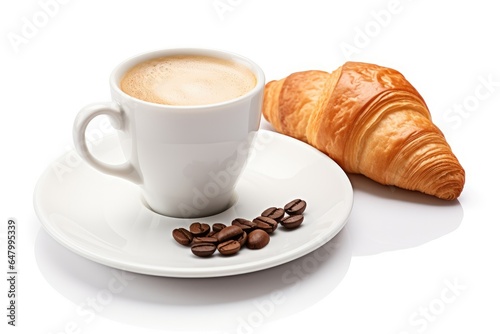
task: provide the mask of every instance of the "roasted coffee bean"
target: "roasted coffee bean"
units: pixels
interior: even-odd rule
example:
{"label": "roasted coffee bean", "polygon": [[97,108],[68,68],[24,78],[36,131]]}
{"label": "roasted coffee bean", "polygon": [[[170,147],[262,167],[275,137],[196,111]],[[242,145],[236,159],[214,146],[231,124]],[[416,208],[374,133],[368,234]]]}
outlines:
{"label": "roasted coffee bean", "polygon": [[218,247],[215,244],[211,243],[200,243],[192,245],[191,250],[194,255],[201,257],[208,257],[212,255]]}
{"label": "roasted coffee bean", "polygon": [[220,253],[227,256],[236,254],[241,248],[240,244],[238,241],[234,240],[226,240],[218,245],[217,248]]}
{"label": "roasted coffee bean", "polygon": [[226,225],[222,223],[214,223],[212,226],[212,231],[217,232],[218,232],[224,228],[226,227]]}
{"label": "roasted coffee bean", "polygon": [[274,219],[267,217],[259,216],[252,221],[257,224],[256,225],[255,229],[260,229],[270,234],[271,233],[275,231],[278,225],[278,224]]}
{"label": "roasted coffee bean", "polygon": [[252,249],[260,249],[266,246],[270,241],[271,235],[280,224],[286,229],[294,229],[299,227],[303,223],[304,219],[303,214],[306,208],[306,202],[300,199],[296,199],[284,205],[284,208],[270,207],[262,212],[261,215],[252,220],[241,218],[237,218],[232,221],[230,226],[223,223],[212,223],[211,226],[205,223],[199,222],[193,222],[188,229],[184,228],[177,228],[172,231],[173,238],[180,244],[185,245],[190,245],[193,254],[200,257],[210,257],[217,249],[221,255],[228,256],[233,255],[239,252],[241,248],[246,247]]}
{"label": "roasted coffee bean", "polygon": [[268,233],[262,230],[257,229],[249,233],[247,240],[246,246],[251,249],[260,249],[264,247],[269,243],[270,239],[270,237]]}
{"label": "roasted coffee bean", "polygon": [[177,228],[172,231],[173,238],[178,242],[178,243],[186,246],[190,244],[193,240],[193,236],[191,232],[184,228]]}
{"label": "roasted coffee bean", "polygon": [[292,215],[285,218],[281,221],[281,225],[286,228],[288,229],[292,229],[296,228],[301,225],[304,219],[304,216],[300,214],[301,215]]}
{"label": "roasted coffee bean", "polygon": [[241,248],[242,247],[246,244],[248,235],[247,232],[243,231],[243,232],[237,240],[240,244]]}
{"label": "roasted coffee bean", "polygon": [[217,238],[219,242],[223,242],[230,239],[237,239],[243,232],[243,230],[238,226],[232,225],[226,227],[217,233]]}
{"label": "roasted coffee bean", "polygon": [[206,236],[210,231],[210,225],[209,225],[205,223],[195,222],[190,225],[189,229],[193,236]]}
{"label": "roasted coffee bean", "polygon": [[261,216],[268,217],[273,219],[277,222],[278,222],[284,217],[285,211],[281,208],[271,207],[262,212]]}
{"label": "roasted coffee bean", "polygon": [[296,199],[292,201],[285,205],[284,209],[287,214],[292,215],[298,215],[302,214],[305,210],[307,205],[305,201],[300,199]]}
{"label": "roasted coffee bean", "polygon": [[218,239],[216,237],[212,237],[207,236],[203,237],[194,237],[192,243],[192,244],[207,243],[217,244],[218,243]]}
{"label": "roasted coffee bean", "polygon": [[219,233],[215,231],[211,231],[205,236],[210,237],[216,237],[216,234]]}
{"label": "roasted coffee bean", "polygon": [[232,221],[232,225],[238,226],[242,228],[242,230],[247,232],[247,233],[254,229],[256,225],[255,223],[249,220],[242,218],[237,218]]}

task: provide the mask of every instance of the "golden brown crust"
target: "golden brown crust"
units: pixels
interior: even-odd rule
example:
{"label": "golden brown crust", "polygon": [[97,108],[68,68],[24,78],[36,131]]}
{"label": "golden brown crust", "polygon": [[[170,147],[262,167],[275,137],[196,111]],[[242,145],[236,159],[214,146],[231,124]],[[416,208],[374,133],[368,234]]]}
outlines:
{"label": "golden brown crust", "polygon": [[396,70],[366,63],[348,62],[330,74],[320,71],[309,71],[295,73],[281,80],[269,82],[266,86],[263,113],[265,118],[280,132],[311,144],[331,157],[347,172],[362,174],[380,183],[423,192],[443,199],[452,200],[459,196],[463,188],[465,180],[465,172],[447,143],[441,131],[432,123],[430,113],[423,99],[414,87]]}

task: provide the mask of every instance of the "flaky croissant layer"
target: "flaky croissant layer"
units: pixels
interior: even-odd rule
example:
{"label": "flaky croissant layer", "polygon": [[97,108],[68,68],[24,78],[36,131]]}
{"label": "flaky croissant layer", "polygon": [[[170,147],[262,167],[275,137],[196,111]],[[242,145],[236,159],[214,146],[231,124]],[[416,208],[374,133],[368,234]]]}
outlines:
{"label": "flaky croissant layer", "polygon": [[264,96],[263,115],[277,131],[304,141],[325,153],[337,162],[346,172],[362,174],[380,183],[418,191],[448,200],[456,199],[462,191],[465,183],[465,173],[442,133],[432,122],[430,113],[423,99],[414,87],[398,71],[372,64],[353,62],[348,62],[331,73],[320,71],[308,71],[294,73],[283,79],[267,83]]}

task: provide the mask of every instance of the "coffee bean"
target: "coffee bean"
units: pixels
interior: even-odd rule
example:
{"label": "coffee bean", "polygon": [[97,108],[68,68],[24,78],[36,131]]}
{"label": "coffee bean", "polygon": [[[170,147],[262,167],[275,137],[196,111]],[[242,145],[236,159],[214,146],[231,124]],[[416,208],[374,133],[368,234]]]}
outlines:
{"label": "coffee bean", "polygon": [[274,219],[267,217],[259,216],[252,221],[257,224],[256,225],[255,229],[260,229],[265,231],[270,234],[271,233],[275,231],[278,225],[278,224]]}
{"label": "coffee bean", "polygon": [[279,222],[284,216],[285,212],[283,209],[274,207],[271,207],[262,212],[261,216],[268,217],[273,219],[277,222]]}
{"label": "coffee bean", "polygon": [[232,221],[232,225],[238,226],[242,228],[242,230],[247,232],[247,233],[254,229],[256,225],[255,223],[249,220],[242,218],[237,218]]}
{"label": "coffee bean", "polygon": [[226,227],[220,231],[218,232],[217,237],[219,242],[223,242],[230,239],[237,239],[243,232],[243,230],[238,226],[232,225]]}
{"label": "coffee bean", "polygon": [[307,205],[305,201],[300,199],[296,199],[292,201],[285,205],[284,209],[287,214],[292,215],[297,215],[302,214],[305,210]]}
{"label": "coffee bean", "polygon": [[187,246],[188,245],[192,242],[193,238],[193,236],[191,232],[184,228],[175,228],[172,233],[173,237],[179,244]]}
{"label": "coffee bean", "polygon": [[286,228],[288,229],[292,229],[296,228],[301,225],[304,219],[304,216],[300,214],[301,215],[292,215],[287,217],[281,221],[281,225]]}
{"label": "coffee bean", "polygon": [[217,247],[215,244],[211,243],[197,243],[199,244],[194,244],[191,248],[192,253],[197,256],[202,257],[208,257],[212,255],[215,251]]}
{"label": "coffee bean", "polygon": [[238,241],[234,240],[228,240],[221,243],[217,246],[218,251],[223,255],[233,255],[237,253],[241,248],[240,244]]}
{"label": "coffee bean", "polygon": [[268,233],[262,230],[257,229],[253,231],[248,235],[246,246],[251,249],[260,249],[264,247],[269,243],[270,239],[270,237]]}
{"label": "coffee bean", "polygon": [[203,237],[194,237],[192,243],[192,244],[207,243],[217,244],[218,243],[218,239],[216,237],[212,237],[207,236]]}
{"label": "coffee bean", "polygon": [[[287,229],[294,229],[300,226],[304,220],[303,214],[307,205],[305,201],[300,199],[296,199],[284,205],[284,208],[270,207],[262,212],[261,215],[251,220],[243,218],[237,218],[233,220],[229,226],[223,223],[213,223],[212,226],[201,222],[193,222],[188,229],[184,228],[177,228],[172,231],[173,238],[180,244],[190,246],[193,254],[200,257],[210,257],[217,249],[221,255],[228,256],[233,255],[239,252],[241,248],[245,246],[250,249],[260,249],[266,246],[270,241],[270,236],[277,228],[280,224]],[[285,218],[285,213],[288,214]]]}
{"label": "coffee bean", "polygon": [[190,225],[189,229],[193,236],[206,236],[210,231],[210,227],[209,225],[205,223],[195,222]]}
{"label": "coffee bean", "polygon": [[226,225],[222,223],[214,223],[212,226],[212,231],[217,232],[218,232],[224,228],[226,227]]}
{"label": "coffee bean", "polygon": [[218,232],[215,231],[211,231],[205,236],[210,237],[216,237],[216,236]]}
{"label": "coffee bean", "polygon": [[246,244],[248,235],[246,231],[243,231],[243,232],[237,240],[240,244],[241,248],[242,247]]}

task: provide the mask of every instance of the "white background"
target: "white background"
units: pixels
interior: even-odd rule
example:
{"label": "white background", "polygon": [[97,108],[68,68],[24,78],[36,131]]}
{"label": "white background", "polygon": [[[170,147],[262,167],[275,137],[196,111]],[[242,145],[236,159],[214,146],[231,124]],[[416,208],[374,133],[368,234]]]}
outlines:
{"label": "white background", "polygon": [[[197,333],[300,333],[310,331],[311,323],[327,332],[352,333],[499,333],[500,302],[498,186],[498,124],[500,120],[500,50],[498,42],[500,22],[494,2],[483,0],[450,2],[398,0],[354,1],[184,0],[102,1],[90,0],[3,1],[0,6],[1,177],[0,204],[2,267],[6,276],[6,220],[14,216],[18,223],[18,315],[16,328],[7,325],[7,279],[0,284],[1,332],[16,333]],[[114,277],[111,269],[78,257],[51,239],[42,228],[31,203],[36,180],[53,160],[72,149],[72,121],[81,107],[92,102],[108,100],[108,76],[115,65],[129,56],[149,50],[174,47],[204,47],[225,49],[245,55],[261,65],[268,80],[278,79],[298,70],[317,69],[331,71],[350,59],[390,66],[402,72],[424,97],[434,118],[467,172],[466,186],[458,201],[449,203],[389,187],[380,186],[358,176],[350,176],[355,191],[353,212],[347,226],[334,240],[337,249],[327,260],[311,262],[311,256],[265,272],[220,279],[185,280],[126,274],[125,289],[102,303],[109,281]],[[282,280],[284,271],[300,268],[293,285]],[[81,305],[102,298],[92,312],[82,313]]]}

